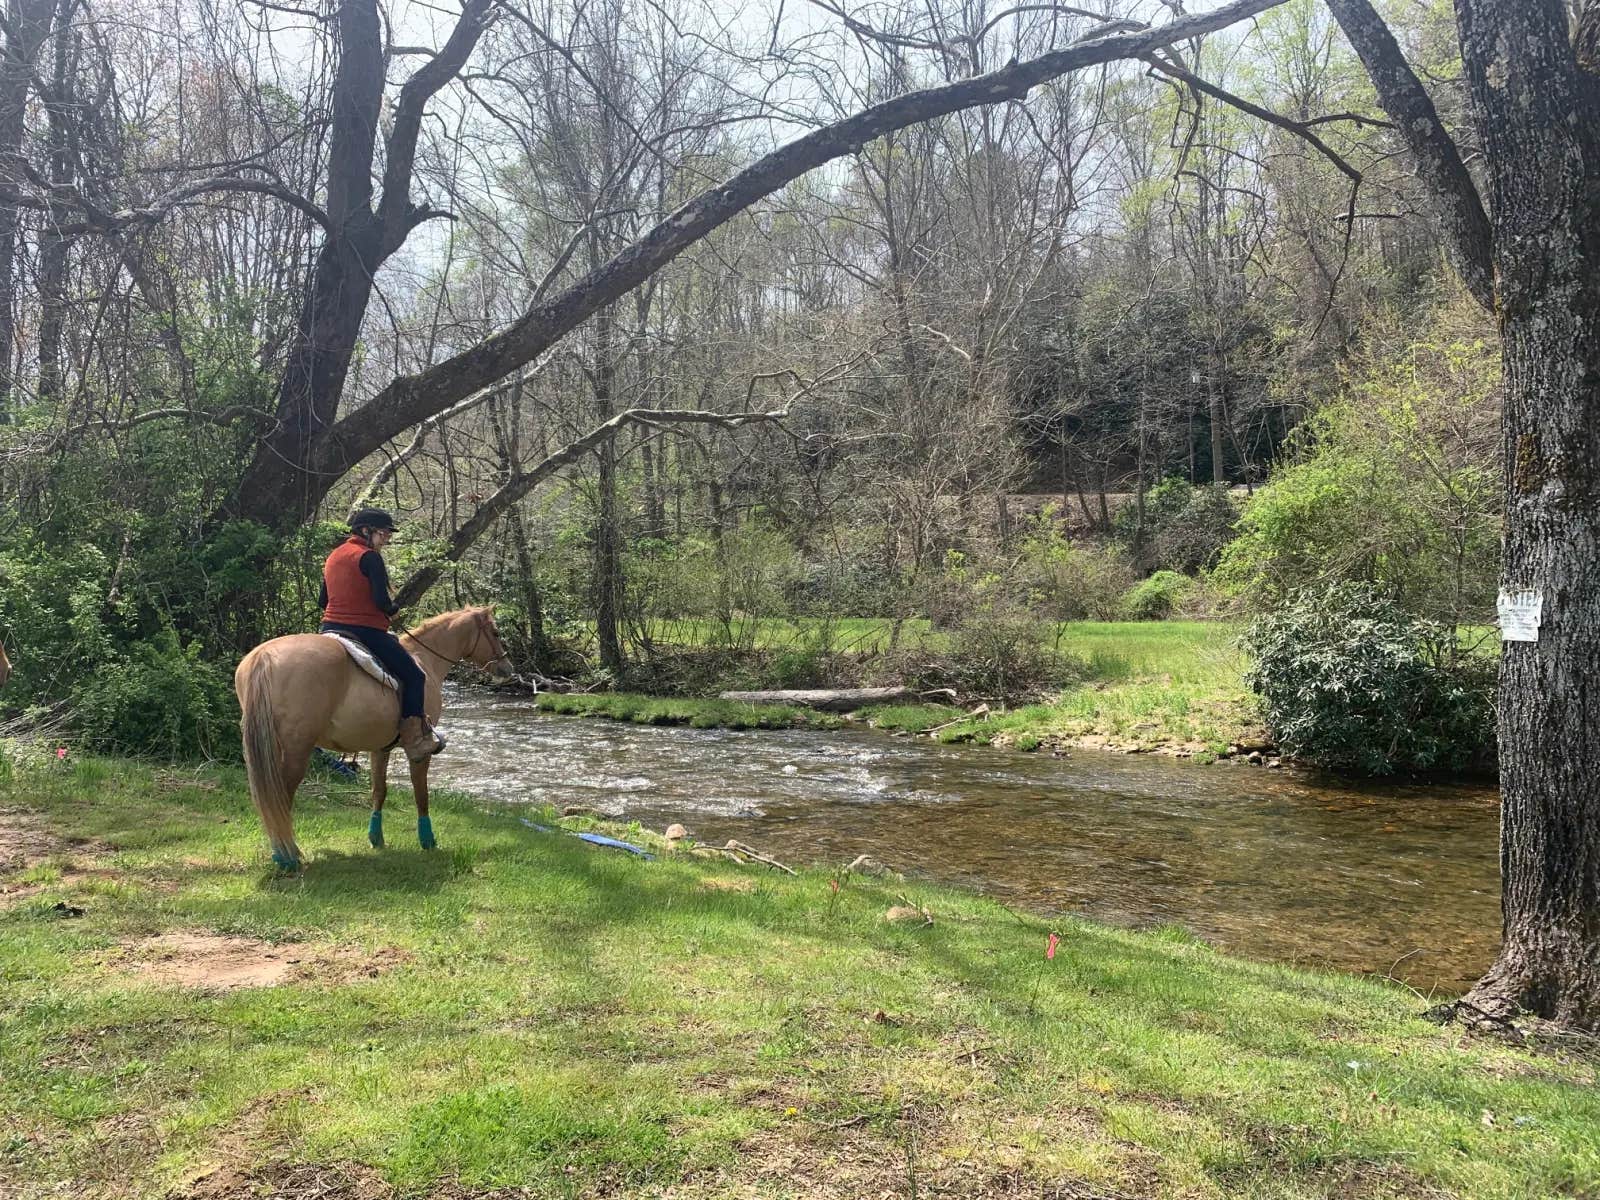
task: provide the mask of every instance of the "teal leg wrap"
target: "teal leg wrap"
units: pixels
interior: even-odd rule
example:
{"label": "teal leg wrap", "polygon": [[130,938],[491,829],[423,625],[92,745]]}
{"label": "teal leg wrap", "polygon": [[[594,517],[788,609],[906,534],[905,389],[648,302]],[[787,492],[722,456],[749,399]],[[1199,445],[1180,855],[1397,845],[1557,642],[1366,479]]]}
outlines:
{"label": "teal leg wrap", "polygon": [[417,826],[418,837],[421,848],[428,850],[436,849],[436,841],[429,816],[419,816]]}
{"label": "teal leg wrap", "polygon": [[272,854],[272,861],[282,870],[289,872],[297,872],[301,867],[300,861],[284,851],[275,849]]}
{"label": "teal leg wrap", "polygon": [[384,847],[382,816],[381,811],[373,811],[370,816],[368,834],[369,843],[375,848],[380,849]]}

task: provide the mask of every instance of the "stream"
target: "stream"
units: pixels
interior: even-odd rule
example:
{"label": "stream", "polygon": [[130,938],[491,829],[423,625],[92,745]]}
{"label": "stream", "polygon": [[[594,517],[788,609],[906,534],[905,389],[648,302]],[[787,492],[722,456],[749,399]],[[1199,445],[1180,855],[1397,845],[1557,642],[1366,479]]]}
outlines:
{"label": "stream", "polygon": [[452,744],[433,766],[432,782],[512,805],[580,805],[657,830],[678,821],[702,842],[744,841],[792,865],[842,864],[867,853],[899,871],[976,890],[1040,913],[1069,912],[1133,928],[1176,923],[1225,951],[1253,958],[1393,976],[1426,993],[1462,992],[1492,961],[1499,937],[1497,794],[1492,785],[1472,783],[1375,784],[1229,763],[1206,766],[1159,756],[1073,750],[1061,757],[936,742],[863,730],[762,732],[659,727],[539,714],[530,698],[451,688],[442,725]]}

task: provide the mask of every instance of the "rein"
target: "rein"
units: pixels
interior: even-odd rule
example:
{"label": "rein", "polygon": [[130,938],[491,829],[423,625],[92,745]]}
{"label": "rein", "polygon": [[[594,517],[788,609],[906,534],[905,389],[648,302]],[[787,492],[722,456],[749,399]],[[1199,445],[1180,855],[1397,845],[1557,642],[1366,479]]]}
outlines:
{"label": "rein", "polygon": [[[475,621],[476,629],[474,640],[466,653],[459,657],[452,659],[434,649],[417,636],[416,630],[408,630],[402,635],[410,638],[419,646],[451,666],[457,665],[471,657],[486,632],[484,623]],[[502,654],[484,665],[484,670],[498,662],[509,660],[509,653]]]}

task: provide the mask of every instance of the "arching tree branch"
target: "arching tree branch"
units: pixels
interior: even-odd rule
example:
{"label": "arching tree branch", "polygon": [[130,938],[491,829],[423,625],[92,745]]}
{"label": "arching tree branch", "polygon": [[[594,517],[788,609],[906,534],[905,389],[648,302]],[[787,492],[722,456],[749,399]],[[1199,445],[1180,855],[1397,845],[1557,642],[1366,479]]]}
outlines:
{"label": "arching tree branch", "polygon": [[1413,154],[1419,174],[1440,207],[1446,249],[1468,289],[1484,308],[1494,309],[1493,260],[1493,233],[1483,201],[1460,155],[1459,149],[1446,131],[1431,98],[1411,68],[1389,28],[1367,0],[1328,0],[1328,5],[1371,77],[1381,102]]}
{"label": "arching tree branch", "polygon": [[1180,18],[1156,29],[1113,34],[1008,65],[985,75],[900,96],[810,133],[766,155],[724,183],[699,194],[619,254],[550,300],[534,304],[506,330],[417,374],[397,378],[365,405],[301,442],[306,431],[292,429],[264,444],[245,481],[237,513],[282,528],[302,521],[341,476],[385,442],[530,361],[603,306],[633,289],[692,245],[754,203],[816,167],[855,150],[887,133],[971,107],[1024,99],[1032,88],[1075,70],[1149,54],[1172,43],[1216,31],[1279,5],[1284,0],[1236,0],[1212,12]]}
{"label": "arching tree branch", "polygon": [[410,577],[394,598],[403,607],[416,603],[443,574],[445,563],[455,563],[502,516],[533,489],[563,468],[612,438],[629,424],[657,427],[669,424],[711,424],[732,428],[752,423],[781,421],[789,415],[786,411],[730,414],[690,410],[660,410],[635,408],[621,412],[527,470],[515,470],[505,481],[450,538],[443,562],[426,566]]}

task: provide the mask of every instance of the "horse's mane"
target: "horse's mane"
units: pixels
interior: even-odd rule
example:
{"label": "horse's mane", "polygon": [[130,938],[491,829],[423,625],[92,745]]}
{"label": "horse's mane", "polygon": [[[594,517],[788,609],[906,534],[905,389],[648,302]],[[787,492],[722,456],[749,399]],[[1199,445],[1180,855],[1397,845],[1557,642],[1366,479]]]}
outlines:
{"label": "horse's mane", "polygon": [[471,606],[438,614],[427,619],[420,624],[402,631],[399,636],[414,634],[426,637],[430,631],[437,632],[447,624],[465,615],[479,611],[477,607]]}

